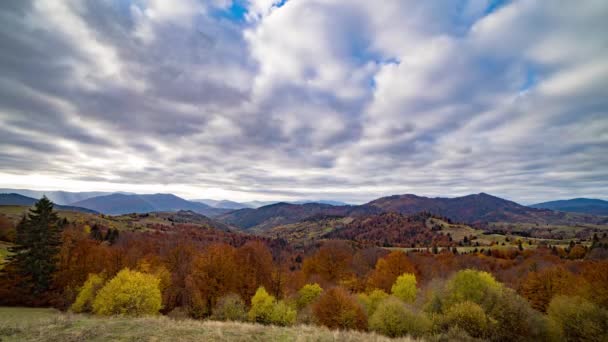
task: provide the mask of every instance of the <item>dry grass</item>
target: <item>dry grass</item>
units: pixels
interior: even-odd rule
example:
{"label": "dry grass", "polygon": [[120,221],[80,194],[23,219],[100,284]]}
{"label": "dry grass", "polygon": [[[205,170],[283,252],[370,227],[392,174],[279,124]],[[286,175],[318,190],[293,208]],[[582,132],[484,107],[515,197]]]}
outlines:
{"label": "dry grass", "polygon": [[49,309],[7,308],[0,308],[0,341],[7,341],[299,341],[413,341],[409,338],[392,340],[385,337],[369,333],[334,331],[319,327],[311,326],[279,327],[245,323],[186,320],[175,320],[165,317],[130,318],[122,317],[103,318],[94,316],[65,314]]}

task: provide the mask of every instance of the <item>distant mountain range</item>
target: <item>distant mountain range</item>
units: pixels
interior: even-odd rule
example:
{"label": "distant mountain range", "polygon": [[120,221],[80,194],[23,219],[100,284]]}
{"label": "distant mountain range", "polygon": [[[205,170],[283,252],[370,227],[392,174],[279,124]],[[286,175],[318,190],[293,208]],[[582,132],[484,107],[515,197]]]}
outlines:
{"label": "distant mountain range", "polygon": [[418,196],[410,194],[384,197],[359,206],[335,206],[314,203],[302,204],[279,203],[254,209],[243,209],[232,211],[217,217],[217,219],[245,230],[251,229],[261,231],[288,224],[317,217],[331,216],[342,217],[353,217],[377,214],[387,212],[393,212],[408,215],[425,212],[444,217],[456,222],[460,222],[481,227],[487,227],[490,223],[503,222],[511,223],[552,224],[569,225],[583,223],[608,224],[608,218],[586,214],[568,213],[528,207],[500,198],[483,193],[454,198],[433,198]]}
{"label": "distant mountain range", "polygon": [[[25,206],[33,206],[38,200],[38,199],[25,196],[19,194],[11,193],[0,193],[0,205]],[[54,207],[58,210],[72,211],[88,213],[97,213],[97,211],[86,208],[75,206],[56,205]]]}
{"label": "distant mountain range", "polygon": [[170,194],[135,195],[117,194],[100,196],[73,203],[74,206],[88,208],[105,214],[114,215],[120,215],[130,213],[165,212],[169,212],[183,210],[188,210],[210,217],[219,215],[228,212],[228,209],[213,208],[203,203],[189,201],[174,195]]}
{"label": "distant mountain range", "polygon": [[608,216],[608,201],[598,199],[578,198],[573,199],[552,201],[531,205],[531,207],[567,212],[582,213]]}
{"label": "distant mountain range", "polygon": [[198,199],[192,201],[203,203],[215,208],[236,209],[254,208],[259,208],[261,207],[279,203],[302,204],[312,203],[325,204],[336,206],[348,205],[347,203],[339,201],[327,200],[309,200],[289,201],[285,202],[277,201],[260,201],[238,202],[226,200]]}
{"label": "distant mountain range", "polygon": [[50,200],[57,204],[62,205],[69,205],[75,202],[81,201],[89,198],[106,195],[112,194],[114,192],[78,192],[56,191],[43,191],[24,189],[0,189],[0,193],[11,193],[18,194],[29,197],[39,199],[46,195]]}
{"label": "distant mountain range", "polygon": [[220,216],[216,217],[216,219],[245,230],[253,229],[258,230],[266,230],[278,226],[297,222],[315,217],[332,216],[355,216],[375,214],[382,212],[380,209],[368,206],[334,206],[327,204],[316,203],[296,204],[282,202],[261,207],[256,209],[249,208],[232,211]]}

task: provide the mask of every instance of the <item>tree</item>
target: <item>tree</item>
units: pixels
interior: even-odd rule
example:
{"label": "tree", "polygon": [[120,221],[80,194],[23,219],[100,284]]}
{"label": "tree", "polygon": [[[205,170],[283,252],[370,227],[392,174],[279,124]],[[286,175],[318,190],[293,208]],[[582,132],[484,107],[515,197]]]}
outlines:
{"label": "tree", "polygon": [[445,314],[445,324],[449,327],[455,326],[464,330],[472,337],[481,338],[485,337],[489,332],[490,322],[483,309],[480,305],[470,301],[464,301],[455,304],[449,308]]}
{"label": "tree", "polygon": [[328,242],[323,245],[314,255],[304,261],[303,266],[303,270],[308,279],[313,275],[319,275],[324,282],[335,283],[342,279],[344,279],[350,268],[352,261],[352,251],[342,243],[334,242]]}
{"label": "tree", "polygon": [[407,308],[400,300],[394,297],[390,297],[381,302],[377,309],[370,318],[369,323],[369,329],[390,337],[396,337],[408,335],[416,337],[420,337],[430,331],[432,325],[429,319],[422,314],[415,314],[412,310]]}
{"label": "tree", "polygon": [[30,288],[34,294],[39,294],[48,290],[51,286],[53,275],[56,269],[57,256],[61,242],[61,227],[59,218],[54,209],[53,203],[44,196],[34,206],[24,218],[20,222],[17,226],[16,231],[15,247],[11,248],[13,255],[9,258],[9,262],[13,265],[15,269],[23,278],[24,283],[22,286]]}
{"label": "tree", "polygon": [[365,314],[362,308],[350,294],[343,289],[338,287],[334,287],[324,292],[318,300],[313,305],[313,313],[316,319],[319,323],[332,329],[348,329],[365,330],[367,326],[367,322]]}
{"label": "tree", "polygon": [[416,278],[414,274],[409,273],[405,273],[397,278],[391,289],[392,294],[396,297],[406,302],[410,303],[415,301],[417,292],[416,282]]}
{"label": "tree", "polygon": [[272,313],[274,306],[275,302],[275,298],[266,291],[264,287],[259,287],[251,300],[251,307],[248,316],[249,320],[253,322],[264,324],[271,324]]}
{"label": "tree", "polygon": [[374,288],[378,288],[388,292],[390,291],[392,286],[399,275],[406,273],[415,273],[415,269],[406,254],[400,251],[393,251],[384,258],[378,260],[374,270],[371,274],[368,281],[370,286]]}
{"label": "tree", "polygon": [[545,312],[551,300],[555,295],[562,294],[573,294],[576,290],[581,288],[581,283],[582,279],[577,278],[576,276],[561,266],[554,266],[538,272],[530,272],[522,282],[519,291],[531,304],[534,309]]}
{"label": "tree", "polygon": [[368,317],[372,316],[382,301],[383,301],[390,296],[382,290],[378,289],[374,289],[369,293],[361,293],[356,296],[358,300],[363,306],[366,312]]}
{"label": "tree", "polygon": [[446,284],[447,296],[446,301],[449,307],[449,305],[465,301],[470,301],[474,303],[481,304],[484,299],[502,289],[502,284],[496,281],[492,275],[486,272],[469,269],[458,271]]}
{"label": "tree", "polygon": [[297,312],[291,308],[283,301],[276,301],[275,297],[271,295],[262,287],[260,286],[251,300],[251,308],[248,314],[249,320],[255,322],[263,324],[274,324],[283,326],[295,324]]}
{"label": "tree", "polygon": [[162,301],[161,292],[159,288],[160,279],[155,276],[127,269],[123,269],[102,288],[99,291],[93,302],[93,312],[100,315],[128,315],[132,316],[149,315],[157,314],[162,305]]}
{"label": "tree", "polygon": [[588,301],[580,297],[557,296],[551,302],[547,311],[551,326],[557,336],[560,340],[569,341],[608,341],[608,311],[601,308],[595,304]]}
{"label": "tree", "polygon": [[103,286],[105,282],[105,278],[97,274],[90,274],[87,280],[82,287],[76,298],[75,302],[71,306],[72,311],[79,313],[82,312],[92,312],[92,305],[97,293]]}
{"label": "tree", "polygon": [[306,284],[298,291],[297,304],[298,309],[302,309],[310,304],[319,297],[323,290],[320,285],[315,283],[316,284]]}
{"label": "tree", "polygon": [[258,287],[262,286],[270,289],[272,281],[272,276],[273,262],[272,255],[266,245],[260,241],[250,241],[236,250],[236,259],[238,263],[239,288],[238,292],[242,298],[248,299],[252,297]]}
{"label": "tree", "polygon": [[245,302],[238,295],[234,294],[229,294],[219,299],[215,308],[214,307],[212,318],[216,320],[227,321],[245,321],[247,315]]}

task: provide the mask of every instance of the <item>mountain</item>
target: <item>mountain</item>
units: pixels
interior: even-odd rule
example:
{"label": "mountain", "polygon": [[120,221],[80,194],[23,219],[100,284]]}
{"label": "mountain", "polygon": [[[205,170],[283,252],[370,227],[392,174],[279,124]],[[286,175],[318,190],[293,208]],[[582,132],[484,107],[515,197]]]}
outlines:
{"label": "mountain", "polygon": [[597,215],[603,215],[608,216],[608,201],[598,199],[578,198],[573,199],[552,201],[535,204],[530,206],[534,208],[547,209],[566,212],[583,213]]}
{"label": "mountain", "polygon": [[112,195],[100,196],[91,198],[74,203],[72,205],[91,209],[105,214],[114,215],[120,215],[130,213],[165,212],[170,212],[182,210],[190,210],[197,213],[208,216],[214,216],[230,211],[225,209],[213,208],[205,204],[186,200],[171,194],[134,195],[118,194],[110,194]]}
{"label": "mountain", "polygon": [[578,223],[584,223],[607,224],[606,219],[596,216],[577,214],[568,214],[545,209],[538,209],[525,206],[497,197],[483,193],[453,198],[431,198],[418,196],[410,194],[389,196],[372,201],[366,204],[387,211],[397,212],[403,214],[412,214],[420,212],[426,212],[445,217],[457,222],[463,222],[474,225],[485,226],[489,223],[496,222],[543,224],[555,224],[568,225]]}
{"label": "mountain", "polygon": [[[0,193],[0,205],[7,206],[32,206],[39,200],[34,198],[33,198],[14,193]],[[94,210],[89,209],[82,207],[74,206],[54,205],[57,210],[71,211],[87,213],[98,213]]]}
{"label": "mountain", "polygon": [[366,206],[334,206],[326,204],[315,203],[295,204],[282,202],[265,206],[255,209],[242,209],[230,212],[215,218],[218,220],[245,230],[251,229],[261,231],[278,226],[297,222],[314,217],[325,216],[336,216],[340,217],[364,215],[372,214],[382,212],[378,208]]}
{"label": "mountain", "polygon": [[78,192],[56,191],[44,191],[24,189],[0,189],[0,193],[11,193],[18,194],[29,197],[34,198],[42,198],[42,196],[45,196],[55,203],[61,205],[68,205],[72,203],[84,200],[89,198],[106,195],[112,194],[112,192]]}
{"label": "mountain", "polygon": [[196,202],[202,203],[214,208],[219,208],[235,210],[240,209],[248,208],[252,208],[252,206],[242,203],[226,200],[199,199],[196,199],[191,201]]}
{"label": "mountain", "polygon": [[326,204],[334,206],[345,206],[350,204],[344,202],[331,200],[299,200],[301,201],[296,201],[290,202],[288,203],[297,204],[304,204],[313,203]]}

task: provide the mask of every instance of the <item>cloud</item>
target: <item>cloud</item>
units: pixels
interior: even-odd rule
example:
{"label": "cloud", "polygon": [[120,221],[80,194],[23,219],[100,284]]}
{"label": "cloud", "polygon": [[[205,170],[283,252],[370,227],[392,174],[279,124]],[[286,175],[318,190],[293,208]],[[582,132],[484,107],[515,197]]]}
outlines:
{"label": "cloud", "polygon": [[172,191],[187,197],[228,197],[235,200],[325,198],[359,202],[394,193],[453,196],[484,191],[526,203],[564,197],[607,197],[608,89],[607,5],[602,1],[550,4],[533,1],[411,1],[317,0],[179,1],[168,7],[165,1],[9,1],[0,4],[0,174],[5,186],[54,186],[72,190]]}

